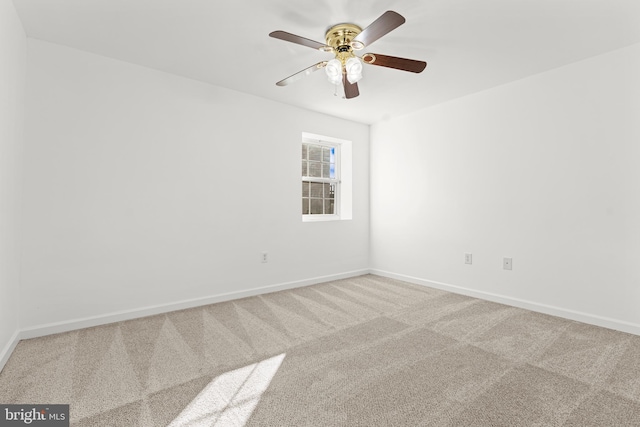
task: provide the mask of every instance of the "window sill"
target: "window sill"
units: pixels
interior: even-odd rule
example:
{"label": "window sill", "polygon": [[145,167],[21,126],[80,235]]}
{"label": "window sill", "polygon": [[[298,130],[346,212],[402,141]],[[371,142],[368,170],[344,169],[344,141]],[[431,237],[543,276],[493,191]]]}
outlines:
{"label": "window sill", "polygon": [[302,215],[302,221],[305,222],[312,222],[333,221],[337,221],[341,219],[339,215]]}

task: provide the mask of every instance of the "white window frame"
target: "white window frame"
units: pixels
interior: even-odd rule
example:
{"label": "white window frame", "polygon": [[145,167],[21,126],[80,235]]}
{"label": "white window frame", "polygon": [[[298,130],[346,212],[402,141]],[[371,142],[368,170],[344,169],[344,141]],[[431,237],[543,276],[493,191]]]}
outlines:
{"label": "white window frame", "polygon": [[333,147],[336,149],[335,154],[336,161],[335,163],[336,175],[335,179],[308,177],[301,176],[301,181],[324,182],[328,182],[335,183],[334,210],[334,214],[302,214],[302,221],[306,222],[348,220],[352,219],[352,184],[351,161],[352,154],[351,150],[351,141],[303,132],[300,147],[301,150],[303,143]]}

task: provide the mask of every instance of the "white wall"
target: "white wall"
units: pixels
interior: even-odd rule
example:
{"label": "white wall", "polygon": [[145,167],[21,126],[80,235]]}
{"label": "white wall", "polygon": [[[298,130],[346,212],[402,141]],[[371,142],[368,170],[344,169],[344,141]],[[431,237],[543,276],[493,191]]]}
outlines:
{"label": "white wall", "polygon": [[[29,54],[25,146],[24,229],[21,327],[25,329],[185,301],[237,293],[272,285],[301,284],[323,277],[360,272],[368,268],[369,200],[369,127],[291,107],[244,94],[49,43],[29,39]],[[353,141],[353,221],[306,223],[301,222],[300,143],[304,131]],[[261,264],[261,251],[269,252],[269,263]]]}
{"label": "white wall", "polygon": [[26,37],[12,2],[8,0],[0,0],[0,370],[13,347],[18,327],[19,246],[21,178],[24,113],[24,98],[26,67]]}
{"label": "white wall", "polygon": [[[368,127],[41,41],[29,40],[27,77],[22,266],[20,329],[26,330],[89,318],[108,319],[110,315],[211,297],[240,294],[271,285],[292,285],[364,271],[369,265],[377,272],[536,308],[640,332],[640,270],[635,266],[640,254],[639,144],[640,44],[454,101],[372,126],[370,164]],[[299,141],[303,131],[354,141],[354,205],[352,221],[304,223],[300,220]],[[502,256],[514,257],[514,271],[501,270]],[[474,265],[463,265],[463,252],[473,252]],[[0,316],[15,317],[15,305],[8,304]],[[270,263],[260,264],[260,252],[269,251]],[[19,108],[1,116],[20,119]],[[20,196],[16,186],[10,186],[10,200]],[[15,322],[1,331],[5,336],[15,329]],[[0,288],[10,297],[15,285]]]}
{"label": "white wall", "polygon": [[[371,267],[382,273],[456,290],[640,333],[640,45],[634,45],[555,70],[374,125],[371,130]],[[502,271],[503,256],[513,257],[513,271]],[[464,252],[473,252],[473,266],[464,265]]]}

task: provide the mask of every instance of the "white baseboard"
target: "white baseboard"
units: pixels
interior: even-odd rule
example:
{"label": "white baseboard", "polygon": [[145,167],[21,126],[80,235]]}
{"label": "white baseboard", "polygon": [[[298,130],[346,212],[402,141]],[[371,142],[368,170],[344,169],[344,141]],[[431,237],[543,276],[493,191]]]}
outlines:
{"label": "white baseboard", "polygon": [[640,336],[640,325],[622,320],[605,317],[577,311],[519,299],[471,289],[440,282],[432,281],[411,276],[375,269],[368,271],[372,274],[404,281],[415,284],[447,291],[525,309],[554,316],[560,317],[610,329],[616,330]]}
{"label": "white baseboard", "polygon": [[211,304],[289,289],[297,288],[325,282],[368,274],[368,269],[353,271],[301,280],[253,288],[246,290],[215,295],[207,297],[193,299],[130,310],[54,323],[40,325],[19,330],[19,339],[28,339],[90,327],[128,320]]}
{"label": "white baseboard", "polygon": [[0,352],[0,369],[1,371],[20,340],[33,338],[85,328],[123,321],[221,302],[321,283],[369,274],[392,278],[415,284],[452,292],[568,319],[629,333],[640,336],[640,325],[624,321],[518,299],[443,283],[376,269],[364,269],[354,271],[259,287],[246,290],[215,295],[206,297],[147,307],[137,309],[66,321],[35,326],[16,331],[10,340]]}
{"label": "white baseboard", "polygon": [[0,353],[0,372],[1,372],[12,353],[15,348],[20,340],[20,331],[16,330],[13,335],[7,343]]}

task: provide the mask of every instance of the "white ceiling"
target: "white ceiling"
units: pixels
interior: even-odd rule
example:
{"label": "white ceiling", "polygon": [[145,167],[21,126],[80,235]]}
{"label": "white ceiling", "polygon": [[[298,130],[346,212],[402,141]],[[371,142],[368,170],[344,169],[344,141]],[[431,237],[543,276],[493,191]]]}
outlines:
{"label": "white ceiling", "polygon": [[[49,41],[308,109],[364,123],[374,123],[385,118],[442,102],[522,78],[612,50],[640,42],[640,0],[245,0],[13,0],[29,37]],[[333,87],[321,71],[289,86],[277,87],[275,82],[331,56],[310,48],[267,37],[272,30],[282,30],[321,42],[328,27],[341,22],[352,22],[364,28],[387,10],[393,10],[406,17],[406,23],[372,44],[363,51],[423,60],[429,64],[421,75],[366,65],[358,98],[347,100],[335,97]]]}

